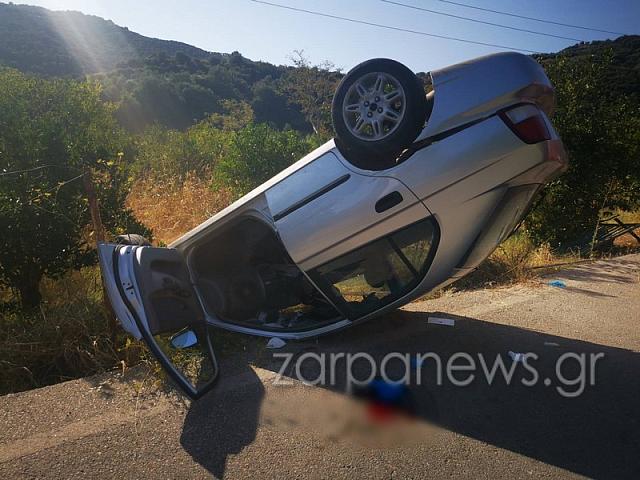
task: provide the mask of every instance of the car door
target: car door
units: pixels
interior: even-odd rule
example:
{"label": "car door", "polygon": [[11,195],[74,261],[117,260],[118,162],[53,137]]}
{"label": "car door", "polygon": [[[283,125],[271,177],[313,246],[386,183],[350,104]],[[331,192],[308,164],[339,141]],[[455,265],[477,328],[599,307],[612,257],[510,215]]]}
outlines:
{"label": "car door", "polygon": [[212,329],[205,320],[204,311],[194,290],[187,267],[180,253],[176,249],[110,244],[100,244],[98,250],[100,263],[106,290],[117,317],[125,330],[136,338],[145,341],[151,352],[169,376],[185,394],[195,399],[207,392],[214,384],[218,375],[218,367],[212,344]]}
{"label": "car door", "polygon": [[365,175],[349,169],[340,161],[334,152],[328,152],[276,185],[265,193],[279,235],[293,261],[302,269],[306,271],[384,235],[427,217],[430,213],[414,194],[398,179],[385,176]]}

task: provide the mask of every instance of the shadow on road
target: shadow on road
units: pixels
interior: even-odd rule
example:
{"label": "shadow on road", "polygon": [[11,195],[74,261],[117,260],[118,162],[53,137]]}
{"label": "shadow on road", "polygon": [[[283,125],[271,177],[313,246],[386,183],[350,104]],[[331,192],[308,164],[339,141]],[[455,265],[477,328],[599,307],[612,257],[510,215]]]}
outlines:
{"label": "shadow on road", "polygon": [[[386,353],[396,352],[413,354],[431,352],[438,354],[444,363],[456,352],[464,352],[477,359],[479,354],[491,361],[500,354],[508,367],[511,363],[507,351],[536,353],[540,360],[530,362],[540,374],[540,382],[530,387],[522,385],[521,380],[532,376],[520,363],[509,386],[499,374],[489,386],[478,365],[476,379],[467,387],[458,387],[445,380],[441,386],[436,384],[437,363],[429,360],[422,366],[422,386],[411,386],[418,420],[436,423],[449,430],[586,476],[600,478],[637,478],[640,468],[640,355],[632,351],[565,338],[465,317],[441,314],[456,320],[455,327],[427,324],[427,313],[399,311],[386,317],[313,342],[289,344],[284,351],[292,352],[345,353],[368,352],[379,364]],[[181,443],[194,459],[216,476],[223,477],[226,457],[252,443],[255,438],[264,390],[259,380],[255,378],[244,387],[228,393],[218,391],[193,404],[184,424]],[[564,398],[556,389],[560,385],[555,369],[557,359],[566,352],[590,354],[604,353],[604,357],[596,362],[596,385],[588,386],[578,398]],[[341,393],[346,392],[345,362],[339,364],[336,384],[326,387]],[[309,361],[303,364],[302,372],[305,378],[314,378],[320,372],[318,363]],[[563,372],[567,379],[578,378],[577,362],[566,361]],[[360,378],[366,377],[369,368],[365,362],[354,364],[354,373]],[[388,372],[399,377],[404,369],[399,363],[390,362]],[[260,366],[277,371],[271,358]],[[253,371],[245,364],[242,374],[251,376]],[[565,391],[574,392],[578,385],[564,387]],[[550,386],[543,383],[544,378],[550,378]]]}
{"label": "shadow on road", "polygon": [[[596,282],[627,284],[635,282],[633,272],[637,271],[637,262],[616,258],[611,260],[605,260],[594,263],[586,263],[575,267],[564,269],[558,276],[568,280]],[[615,268],[610,267],[615,266]]]}
{"label": "shadow on road", "polygon": [[[228,455],[239,453],[245,447],[253,442],[256,435],[261,405],[265,393],[263,384],[244,358],[232,366],[222,364],[222,373],[217,387],[204,397],[192,403],[185,419],[180,440],[181,444],[194,460],[218,478],[223,478]],[[230,380],[229,369],[233,372],[234,389],[226,388],[225,382]]]}

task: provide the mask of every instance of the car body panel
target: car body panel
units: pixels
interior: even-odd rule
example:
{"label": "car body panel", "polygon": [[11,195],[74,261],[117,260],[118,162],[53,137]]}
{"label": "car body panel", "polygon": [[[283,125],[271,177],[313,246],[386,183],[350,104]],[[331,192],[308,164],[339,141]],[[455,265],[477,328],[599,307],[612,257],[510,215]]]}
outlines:
{"label": "car body panel", "polygon": [[[358,237],[374,238],[389,231],[393,231],[400,222],[410,223],[428,215],[426,208],[402,182],[392,177],[379,176],[375,177],[349,171],[338,159],[335,153],[328,153],[297,171],[296,175],[282,181],[266,192],[267,201],[272,212],[282,212],[292,205],[300,206],[280,219],[275,213],[275,226],[293,261],[306,270],[323,262],[325,258],[332,258],[352,249],[351,245],[358,245]],[[402,199],[392,207],[380,212],[376,211],[376,205],[379,200],[395,192],[399,193]],[[305,203],[301,191],[306,193],[311,200]],[[296,185],[303,185],[304,189],[296,190]],[[316,199],[313,192],[323,193]],[[328,185],[330,190],[322,191]],[[317,171],[330,172],[321,174]],[[401,218],[393,219],[398,214]]]}
{"label": "car body panel", "polygon": [[[422,202],[416,202],[403,208],[396,209],[393,214],[389,215],[374,223],[369,224],[367,228],[364,228],[357,232],[345,237],[339,242],[324,250],[317,252],[315,256],[309,258],[300,263],[300,267],[305,271],[327,262],[332,259],[337,257],[373,240],[388,234],[429,215],[428,211]],[[342,235],[346,234],[347,230],[343,228]]]}
{"label": "car body panel", "polygon": [[276,183],[265,191],[268,204],[274,218],[285,215],[287,210],[292,206],[304,201],[310,196],[336,181],[349,172],[338,160],[335,154],[335,150],[331,149],[314,160],[300,167],[294,175],[290,175]]}

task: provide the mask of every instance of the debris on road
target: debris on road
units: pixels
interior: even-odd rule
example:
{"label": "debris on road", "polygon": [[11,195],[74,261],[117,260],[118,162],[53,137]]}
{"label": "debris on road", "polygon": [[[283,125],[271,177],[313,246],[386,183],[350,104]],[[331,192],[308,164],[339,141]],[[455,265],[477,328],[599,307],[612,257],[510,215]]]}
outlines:
{"label": "debris on road", "polygon": [[446,318],[436,317],[428,317],[428,323],[433,324],[449,326],[454,326],[455,324],[455,320]]}
{"label": "debris on road", "polygon": [[559,343],[553,342],[544,342],[544,346],[557,347],[561,346],[560,345]]}
{"label": "debris on road", "polygon": [[566,285],[564,281],[558,280],[548,281],[547,285],[554,287],[561,288],[566,288]]}
{"label": "debris on road", "polygon": [[276,337],[272,337],[269,341],[266,346],[267,348],[272,349],[278,349],[284,347],[286,344],[286,342],[280,338]]}

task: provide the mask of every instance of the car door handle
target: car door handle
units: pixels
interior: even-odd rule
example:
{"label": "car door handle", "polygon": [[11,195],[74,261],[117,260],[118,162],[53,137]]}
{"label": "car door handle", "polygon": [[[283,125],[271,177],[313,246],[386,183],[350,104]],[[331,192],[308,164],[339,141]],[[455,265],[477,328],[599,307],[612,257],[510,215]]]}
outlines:
{"label": "car door handle", "polygon": [[403,198],[399,191],[395,191],[386,195],[377,201],[375,205],[375,209],[377,213],[381,213],[392,208],[393,207],[399,204],[403,201]]}

